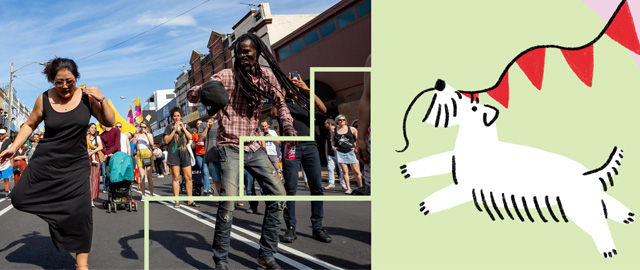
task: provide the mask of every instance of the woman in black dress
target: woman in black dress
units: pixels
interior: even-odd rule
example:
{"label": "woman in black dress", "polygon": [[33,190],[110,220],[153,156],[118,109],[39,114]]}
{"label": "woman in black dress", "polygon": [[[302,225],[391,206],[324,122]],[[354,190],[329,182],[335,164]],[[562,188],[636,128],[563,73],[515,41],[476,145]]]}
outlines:
{"label": "woman in black dress", "polygon": [[54,246],[61,252],[76,253],[76,269],[88,269],[88,255],[91,247],[92,235],[92,212],[89,180],[90,170],[90,163],[87,151],[86,128],[92,115],[105,126],[114,126],[116,116],[97,87],[76,87],[76,81],[80,75],[73,59],[55,58],[48,63],[44,71],[49,81],[55,86],[38,97],[28,119],[20,130],[12,147],[0,153],[0,162],[11,158],[39,124],[44,121],[47,134],[40,142],[21,178],[11,194],[12,204],[16,209],[37,215],[48,223]]}

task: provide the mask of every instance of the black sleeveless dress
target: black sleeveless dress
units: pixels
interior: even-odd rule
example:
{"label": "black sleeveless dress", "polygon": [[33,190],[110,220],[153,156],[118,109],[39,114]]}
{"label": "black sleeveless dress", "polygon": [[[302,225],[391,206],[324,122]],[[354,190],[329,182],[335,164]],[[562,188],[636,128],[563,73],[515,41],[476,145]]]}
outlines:
{"label": "black sleeveless dress", "polygon": [[11,202],[16,209],[37,215],[48,223],[51,236],[54,245],[60,252],[81,253],[88,253],[91,247],[93,226],[89,179],[90,175],[90,162],[88,157],[86,140],[87,126],[90,120],[90,109],[89,96],[83,94],[82,99],[78,106],[70,111],[62,113],[55,111],[50,104],[47,91],[43,95],[43,120],[45,124],[45,136],[39,143],[20,180],[14,188],[11,194]]}

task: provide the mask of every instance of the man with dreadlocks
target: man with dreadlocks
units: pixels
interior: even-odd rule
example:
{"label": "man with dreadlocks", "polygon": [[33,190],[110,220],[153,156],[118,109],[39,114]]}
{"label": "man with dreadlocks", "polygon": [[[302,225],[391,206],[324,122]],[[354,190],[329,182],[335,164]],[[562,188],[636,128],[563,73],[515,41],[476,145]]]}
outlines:
{"label": "man with dreadlocks", "polygon": [[[220,82],[228,93],[228,104],[220,110],[218,121],[219,125],[217,141],[221,155],[226,156],[226,161],[221,162],[222,176],[222,194],[228,196],[238,196],[239,154],[239,136],[259,136],[259,118],[264,98],[269,99],[278,112],[279,117],[283,125],[283,136],[296,136],[292,118],[282,95],[281,86],[294,95],[299,96],[297,100],[301,106],[309,107],[309,99],[303,95],[299,88],[294,85],[282,71],[264,43],[255,34],[244,34],[238,38],[234,48],[235,59],[233,69],[225,69],[212,76],[211,80]],[[265,195],[285,195],[284,187],[265,151],[257,141],[244,142],[244,168],[252,174],[262,187]],[[263,222],[258,262],[265,269],[282,269],[275,261],[274,255],[277,250],[278,239],[283,215],[284,202],[273,202],[266,202],[265,218]],[[213,243],[213,258],[217,269],[228,269],[228,254],[234,206],[234,202],[225,202],[218,208]],[[189,89],[188,98],[192,103],[199,102],[201,96],[205,100],[204,93],[200,93],[200,86]],[[261,67],[258,61],[260,55],[268,64],[269,68]]]}

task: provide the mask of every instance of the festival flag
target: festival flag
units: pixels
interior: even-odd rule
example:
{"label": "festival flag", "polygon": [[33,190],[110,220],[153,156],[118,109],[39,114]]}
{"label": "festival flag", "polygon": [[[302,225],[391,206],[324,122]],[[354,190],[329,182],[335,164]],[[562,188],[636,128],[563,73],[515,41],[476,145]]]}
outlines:
{"label": "festival flag", "polygon": [[507,72],[502,80],[498,86],[491,91],[487,92],[487,94],[506,108],[508,108],[509,98],[509,84],[508,77],[509,79],[508,72]]}
{"label": "festival flag", "polygon": [[593,44],[587,47],[579,50],[561,50],[561,51],[570,67],[574,72],[586,86],[592,87],[593,71],[594,67]]}
{"label": "festival flag", "polygon": [[525,54],[516,61],[516,62],[520,68],[535,87],[539,90],[541,90],[543,78],[544,71],[545,57],[545,47],[535,49]]}
{"label": "festival flag", "polygon": [[133,102],[132,104],[135,106],[135,122],[137,123],[141,123],[142,121],[141,104],[140,97],[137,97]]}
{"label": "festival flag", "polygon": [[132,108],[131,105],[127,116],[128,123],[132,124],[134,123],[132,111]]}

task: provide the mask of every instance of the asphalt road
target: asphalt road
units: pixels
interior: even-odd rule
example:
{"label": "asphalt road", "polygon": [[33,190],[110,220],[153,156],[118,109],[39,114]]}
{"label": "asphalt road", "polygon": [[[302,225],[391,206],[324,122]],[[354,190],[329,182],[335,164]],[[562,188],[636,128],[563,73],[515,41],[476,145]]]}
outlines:
{"label": "asphalt road", "polygon": [[[333,239],[332,243],[322,243],[311,238],[310,202],[296,202],[296,209],[298,239],[293,243],[279,243],[278,264],[288,269],[371,269],[371,202],[325,202],[323,225]],[[214,229],[216,208],[215,202],[200,202],[200,208],[183,206],[176,210],[170,202],[150,202],[150,222],[149,269],[210,269],[214,267],[211,249]],[[0,194],[0,264],[2,269],[74,269],[75,260],[73,254],[62,254],[55,249],[50,239],[47,224],[38,217],[15,210],[4,196]],[[129,212],[122,208],[116,213],[108,213],[101,203],[107,196],[102,192],[93,212],[94,220],[93,242],[89,262],[91,269],[144,269],[143,217],[144,203],[138,203],[138,212]],[[234,224],[232,235],[229,267],[233,269],[255,269],[258,243],[264,210],[264,203],[260,203],[259,214],[250,214],[245,212],[249,205],[245,201],[245,206],[239,207],[234,213]],[[154,178],[157,195],[172,195],[169,177]],[[300,180],[298,194],[307,195],[308,191]],[[327,195],[342,195],[342,190],[331,190]],[[134,200],[139,200],[140,192],[133,191]]]}

